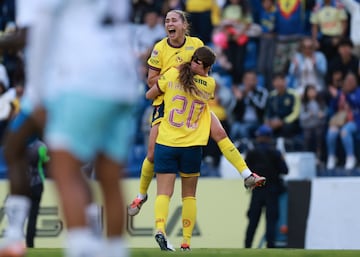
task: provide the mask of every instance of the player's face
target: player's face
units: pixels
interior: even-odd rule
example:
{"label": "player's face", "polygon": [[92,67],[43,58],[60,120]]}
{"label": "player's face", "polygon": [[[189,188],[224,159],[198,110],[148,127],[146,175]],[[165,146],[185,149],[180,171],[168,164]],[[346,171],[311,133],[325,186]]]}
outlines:
{"label": "player's face", "polygon": [[165,20],[165,28],[168,36],[170,40],[174,41],[181,40],[185,37],[186,25],[178,13],[174,12],[169,12],[166,17]]}

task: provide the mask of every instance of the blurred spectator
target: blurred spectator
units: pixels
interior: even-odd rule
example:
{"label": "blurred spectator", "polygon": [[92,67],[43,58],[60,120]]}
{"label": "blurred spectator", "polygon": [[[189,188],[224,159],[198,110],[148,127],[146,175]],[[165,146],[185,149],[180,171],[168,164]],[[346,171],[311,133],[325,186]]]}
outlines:
{"label": "blurred spectator", "polygon": [[143,24],[145,15],[149,10],[154,10],[159,14],[161,13],[163,4],[163,1],[153,0],[132,0],[133,9],[132,7],[133,12],[131,18],[132,22],[136,24]]}
{"label": "blurred spectator", "polygon": [[0,63],[0,95],[2,95],[9,87],[9,80],[8,76],[7,71],[4,65]]}
{"label": "blurred spectator", "polygon": [[331,90],[331,92],[333,99],[330,106],[332,113],[329,122],[329,127],[327,133],[327,146],[328,152],[327,165],[327,169],[331,169],[335,168],[337,160],[336,155],[337,139],[339,135],[346,155],[345,170],[352,170],[356,164],[356,158],[354,152],[354,140],[353,136],[359,131],[360,127],[360,89],[355,74],[349,72],[345,77],[342,90]]}
{"label": "blurred spectator", "polygon": [[[335,56],[336,52],[337,45],[340,39],[346,35],[347,29],[347,15],[342,5],[338,5],[338,1],[334,0],[323,0],[321,4],[321,2],[316,5],[311,16],[310,17],[310,21],[312,25],[312,37],[315,42],[320,49],[325,55],[328,61],[329,61]],[[320,39],[318,42],[318,37]]]}
{"label": "blurred spectator", "polygon": [[262,176],[266,176],[267,180],[266,184],[262,187],[255,188],[252,192],[251,200],[247,215],[249,220],[248,226],[246,231],[245,246],[247,248],[251,248],[254,235],[256,231],[263,208],[265,208],[266,224],[266,231],[265,236],[268,248],[274,248],[276,231],[279,215],[279,195],[285,191],[284,183],[281,176],[288,173],[288,167],[281,153],[275,149],[272,143],[272,132],[271,128],[263,124],[256,132],[256,139],[255,148],[247,152],[245,161],[251,170],[255,170]]}
{"label": "blurred spectator", "polygon": [[313,84],[318,92],[323,92],[325,89],[325,77],[327,69],[327,62],[325,57],[323,53],[319,51],[315,51],[315,46],[313,40],[310,38],[305,38],[301,40],[299,52],[296,53],[293,58],[289,68],[289,74],[293,80],[293,84],[292,86],[301,97],[307,84]]}
{"label": "blurred spectator", "polygon": [[301,105],[300,99],[297,93],[293,90],[288,88],[286,79],[285,74],[281,73],[276,73],[273,78],[273,84],[274,90],[270,94],[265,111],[265,123],[273,129],[274,135],[276,137],[283,137],[287,138],[292,137],[300,132],[299,127],[299,117]]}
{"label": "blurred spectator", "polygon": [[13,26],[15,19],[15,1],[13,0],[0,0],[0,31],[4,31],[7,29],[9,29],[9,26]]}
{"label": "blurred spectator", "polygon": [[144,20],[144,24],[140,25],[136,30],[134,38],[134,49],[136,57],[138,57],[140,62],[146,61],[150,55],[155,42],[165,37],[166,35],[164,25],[160,22],[160,18],[158,14],[155,10],[149,10],[145,15]]}
{"label": "blurred spectator", "polygon": [[260,46],[258,59],[257,64],[257,71],[263,75],[266,87],[270,90],[271,86],[271,81],[273,69],[274,56],[276,47],[275,28],[275,23],[276,9],[275,5],[274,0],[262,0],[261,2],[262,4],[260,10],[260,23],[262,30],[260,38]]}
{"label": "blurred spectator", "polygon": [[355,55],[359,58],[360,58],[360,31],[358,25],[359,27],[360,21],[360,2],[355,0],[340,0],[341,3],[343,3],[346,9],[350,14],[351,15],[350,22],[350,38],[352,41],[354,45],[354,49],[353,50]]}
{"label": "blurred spectator", "polygon": [[344,38],[339,42],[337,50],[339,54],[330,61],[328,68],[327,79],[330,83],[334,71],[341,71],[342,73],[343,78],[348,72],[352,72],[357,75],[358,80],[359,82],[360,68],[359,60],[354,54],[353,56],[352,51],[353,45],[351,40],[347,38]]}
{"label": "blurred spectator", "polygon": [[328,88],[333,87],[337,89],[341,89],[343,81],[343,76],[342,71],[338,70],[336,70],[332,72],[331,80],[329,84],[328,83]]}
{"label": "blurred spectator", "polygon": [[312,25],[310,21],[310,17],[315,7],[318,0],[305,0],[304,17],[304,35],[307,36],[312,36]]}
{"label": "blurred spectator", "polygon": [[46,175],[45,168],[47,162],[49,161],[48,150],[45,144],[37,139],[31,143],[27,146],[28,172],[29,181],[31,186],[30,198],[31,202],[31,206],[29,212],[27,225],[26,232],[26,245],[30,248],[34,248],[34,239],[36,235],[36,224],[42,196],[44,187],[44,183]]}
{"label": "blurred spectator", "polygon": [[342,88],[343,80],[343,75],[342,71],[338,70],[336,70],[332,72],[330,80],[327,86],[327,88],[325,94],[325,99],[327,106],[332,101],[332,97],[331,92],[334,91],[339,90]]}
{"label": "blurred spectator", "polygon": [[221,47],[226,55],[232,66],[230,73],[233,79],[233,83],[237,84],[240,83],[244,72],[244,66],[248,41],[249,37],[255,37],[260,35],[261,31],[258,25],[253,24],[253,22],[249,8],[245,0],[228,0],[224,6],[221,21],[218,27],[214,30],[213,39],[214,44]]}
{"label": "blurred spectator", "polygon": [[298,50],[299,41],[303,34],[304,26],[304,1],[300,0],[295,0],[291,1],[285,0],[277,0],[276,9],[275,30],[277,34],[277,43],[275,52],[274,63],[274,73],[283,72],[287,72],[289,63],[297,50]]}
{"label": "blurred spectator", "polygon": [[261,19],[261,13],[260,15],[262,4],[262,0],[248,0],[248,1],[252,15],[253,19],[255,23],[259,24]]}
{"label": "blurred spectator", "polygon": [[254,133],[257,128],[262,124],[264,112],[267,101],[268,95],[268,91],[264,88],[258,85],[257,76],[255,71],[247,71],[244,75],[242,85],[237,85],[233,86],[233,94],[236,100],[236,104],[232,112],[233,122],[231,126],[231,131],[230,136],[233,141],[237,141],[244,138],[249,139],[254,138]]}
{"label": "blurred spectator", "polygon": [[233,81],[231,74],[232,66],[232,65],[227,56],[224,52],[224,50],[220,47],[218,45],[212,44],[211,46],[214,50],[216,54],[216,60],[213,66],[212,67],[212,76],[215,76],[213,75],[219,76],[222,81],[221,84],[225,86],[229,89],[231,88]]}
{"label": "blurred spectator", "polygon": [[185,10],[185,5],[184,0],[164,0],[162,5],[161,14],[164,18],[165,17],[167,13],[171,10]]}
{"label": "blurred spectator", "polygon": [[191,36],[195,36],[200,38],[204,42],[205,46],[211,42],[211,35],[213,30],[212,13],[213,9],[214,11],[214,6],[217,7],[217,2],[213,0],[201,0],[203,1],[195,0],[185,0],[185,10],[189,15],[188,19],[190,24],[191,24],[190,28],[190,32]]}
{"label": "blurred spectator", "polygon": [[147,60],[142,61],[144,62],[139,63],[138,70],[139,68],[139,80],[140,84],[139,87],[142,92],[143,97],[141,97],[136,107],[136,123],[135,144],[143,144],[145,150],[148,146],[148,141],[151,125],[152,115],[153,109],[152,104],[151,106],[152,101],[145,98],[145,94],[148,89],[147,80],[148,69]]}
{"label": "blurred spectator", "polygon": [[7,70],[9,78],[9,87],[13,87],[16,82],[18,78],[23,72],[23,61],[22,52],[14,49],[9,49],[5,51],[4,50],[3,59],[3,63]]}
{"label": "blurred spectator", "polygon": [[315,86],[310,84],[305,87],[304,93],[302,97],[302,102],[300,114],[300,125],[303,132],[304,138],[304,150],[313,152],[317,155],[318,164],[322,158],[322,154],[324,137],[325,127],[326,123],[327,109],[325,102],[321,94],[319,94]]}

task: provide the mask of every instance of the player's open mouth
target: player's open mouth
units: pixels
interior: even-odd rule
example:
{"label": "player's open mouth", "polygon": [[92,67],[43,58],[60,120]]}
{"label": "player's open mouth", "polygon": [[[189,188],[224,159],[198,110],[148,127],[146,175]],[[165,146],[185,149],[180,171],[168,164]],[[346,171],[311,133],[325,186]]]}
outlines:
{"label": "player's open mouth", "polygon": [[168,33],[170,36],[174,36],[176,32],[176,30],[174,29],[168,29]]}

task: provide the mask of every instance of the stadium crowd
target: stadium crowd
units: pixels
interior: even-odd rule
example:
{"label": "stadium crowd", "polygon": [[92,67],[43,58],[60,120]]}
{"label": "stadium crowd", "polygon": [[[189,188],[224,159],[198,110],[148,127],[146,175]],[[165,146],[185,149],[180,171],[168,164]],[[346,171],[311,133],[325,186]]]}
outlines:
{"label": "stadium crowd", "polygon": [[[330,170],[341,164],[345,170],[354,170],[360,158],[360,60],[360,30],[356,28],[360,23],[360,1],[356,0],[180,0],[133,0],[134,11],[131,15],[134,28],[133,39],[134,50],[137,57],[140,82],[139,91],[144,94],[148,88],[146,84],[147,62],[155,42],[166,36],[163,18],[170,9],[180,9],[188,12],[191,28],[190,35],[198,37],[216,52],[217,60],[211,72],[217,83],[216,96],[210,103],[213,112],[217,115],[233,142],[244,152],[250,149],[255,137],[255,131],[263,124],[272,129],[274,142],[284,146],[287,151],[312,151],[316,154],[318,167]],[[1,52],[0,67],[0,134],[17,111],[24,84],[24,74],[22,64],[23,52],[9,50]],[[133,156],[137,149],[146,149],[147,140],[150,126],[151,104],[144,96],[138,104],[137,120]],[[14,0],[1,0],[0,5],[0,29],[2,38],[16,30]],[[210,139],[204,151],[204,163],[215,170],[211,175],[217,175],[221,154],[215,142]],[[138,176],[141,167],[135,165],[137,171],[132,171],[131,164],[138,159],[130,160],[129,176]],[[137,161],[142,162],[143,155]]]}

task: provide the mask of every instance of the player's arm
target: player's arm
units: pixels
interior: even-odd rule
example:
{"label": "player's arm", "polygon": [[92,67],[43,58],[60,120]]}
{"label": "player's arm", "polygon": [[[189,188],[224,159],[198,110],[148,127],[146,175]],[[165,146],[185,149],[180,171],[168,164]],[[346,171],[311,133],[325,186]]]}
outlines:
{"label": "player's arm", "polygon": [[150,88],[151,88],[155,85],[156,85],[157,82],[160,77],[160,70],[156,70],[149,68],[148,72],[147,83]]}
{"label": "player's arm", "polygon": [[158,83],[154,83],[156,84],[150,88],[146,93],[146,98],[149,99],[154,100],[155,98],[163,93],[160,89]]}

